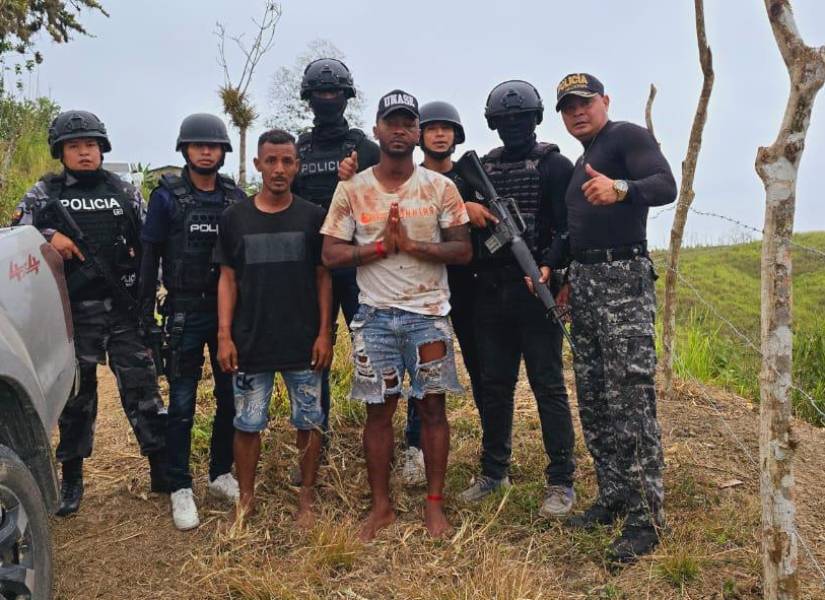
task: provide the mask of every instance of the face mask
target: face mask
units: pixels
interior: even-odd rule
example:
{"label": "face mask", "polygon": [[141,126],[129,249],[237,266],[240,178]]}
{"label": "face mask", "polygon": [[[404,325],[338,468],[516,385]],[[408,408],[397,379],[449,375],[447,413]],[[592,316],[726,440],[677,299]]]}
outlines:
{"label": "face mask", "polygon": [[531,140],[536,128],[536,115],[532,112],[518,114],[511,118],[497,120],[496,126],[499,136],[505,147],[512,148],[517,148],[524,145]]}
{"label": "face mask", "polygon": [[347,105],[347,98],[340,92],[333,98],[321,98],[313,94],[308,101],[314,114],[318,124],[333,124],[342,119]]}
{"label": "face mask", "polygon": [[101,168],[93,170],[76,171],[66,168],[66,172],[76,179],[79,182],[86,185],[98,183],[103,179],[103,173]]}

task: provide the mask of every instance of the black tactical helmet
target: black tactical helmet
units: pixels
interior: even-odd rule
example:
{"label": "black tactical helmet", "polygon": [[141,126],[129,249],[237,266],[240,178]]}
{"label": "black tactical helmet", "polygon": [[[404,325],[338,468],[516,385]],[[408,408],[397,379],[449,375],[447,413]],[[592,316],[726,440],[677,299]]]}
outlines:
{"label": "black tactical helmet", "polygon": [[537,125],[542,122],[544,108],[542,100],[536,88],[531,84],[522,80],[509,80],[495,86],[488,96],[485,109],[485,116],[490,129],[494,129],[493,118],[504,115],[535,111],[537,115]]}
{"label": "black tactical helmet", "polygon": [[458,111],[454,106],[446,102],[440,101],[432,101],[421,106],[419,122],[422,132],[427,124],[435,122],[445,122],[453,125],[455,132],[455,145],[462,144],[465,140],[465,134]]}
{"label": "black tactical helmet", "polygon": [[232,148],[225,124],[222,119],[214,115],[206,113],[196,113],[186,117],[181,124],[175,150],[180,151],[183,145],[190,143],[221,144],[226,152],[232,152]]}
{"label": "black tactical helmet", "polygon": [[97,139],[102,153],[110,152],[111,146],[104,123],[92,112],[77,110],[61,112],[52,122],[48,131],[48,141],[52,158],[59,159],[62,153],[62,143],[70,139],[83,138],[92,138]]}
{"label": "black tactical helmet", "polygon": [[321,58],[309,63],[305,69],[301,83],[300,94],[301,99],[307,100],[313,91],[332,90],[343,90],[346,98],[351,98],[356,96],[352,75],[347,66],[340,60],[333,58]]}

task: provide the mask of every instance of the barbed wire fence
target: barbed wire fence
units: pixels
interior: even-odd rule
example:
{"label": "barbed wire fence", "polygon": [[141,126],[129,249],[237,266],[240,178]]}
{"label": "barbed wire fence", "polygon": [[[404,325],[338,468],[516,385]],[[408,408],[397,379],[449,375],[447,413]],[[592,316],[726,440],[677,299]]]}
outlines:
{"label": "barbed wire fence", "polygon": [[[684,286],[702,307],[705,313],[718,322],[753,355],[761,360],[763,356],[760,346],[715,304],[702,293],[701,287],[679,270],[669,267],[666,252],[654,254],[651,258],[656,268],[674,271],[680,285]],[[678,369],[680,378],[691,383],[694,390],[699,392],[700,398],[718,419],[724,430],[753,468],[753,475],[758,478],[761,465],[746,443],[729,422],[726,414],[720,407],[719,402],[712,397],[708,383],[701,381],[691,373],[688,365],[684,362],[677,348],[674,354],[674,362]],[[825,569],[812,550],[812,546],[794,526],[794,533],[804,553],[820,580],[821,584],[825,590]],[[731,217],[711,211],[702,210],[690,207],[690,212],[705,217],[717,219],[737,226],[752,233],[764,235],[764,231]],[[793,380],[789,386],[825,421],[825,411],[814,395]],[[825,251],[791,240],[790,246],[825,261]],[[656,219],[673,212],[675,205],[671,205],[650,215],[649,220]]]}

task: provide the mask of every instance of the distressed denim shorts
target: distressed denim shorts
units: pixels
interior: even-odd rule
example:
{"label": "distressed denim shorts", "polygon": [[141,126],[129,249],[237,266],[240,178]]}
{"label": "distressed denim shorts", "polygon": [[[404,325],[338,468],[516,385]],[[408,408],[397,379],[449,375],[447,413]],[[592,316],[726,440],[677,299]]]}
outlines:
{"label": "distressed denim shorts", "polygon": [[[273,390],[276,371],[251,374],[239,372],[233,376],[233,381],[236,415],[233,422],[235,428],[241,431],[250,433],[264,431],[268,422],[270,402]],[[322,429],[323,421],[323,413],[321,407],[321,372],[308,369],[296,371],[281,371],[288,393],[291,409],[291,423],[298,430]]]}
{"label": "distressed denim shorts", "polygon": [[[383,403],[385,397],[403,393],[404,374],[409,373],[410,382],[409,389],[405,394],[408,398],[421,398],[429,394],[462,393],[463,389],[458,381],[453,346],[453,330],[447,317],[423,315],[395,308],[381,309],[362,304],[350,324],[352,339],[354,367],[352,398],[368,403]],[[419,356],[419,347],[432,342],[444,342],[446,355],[430,362],[422,363]]]}

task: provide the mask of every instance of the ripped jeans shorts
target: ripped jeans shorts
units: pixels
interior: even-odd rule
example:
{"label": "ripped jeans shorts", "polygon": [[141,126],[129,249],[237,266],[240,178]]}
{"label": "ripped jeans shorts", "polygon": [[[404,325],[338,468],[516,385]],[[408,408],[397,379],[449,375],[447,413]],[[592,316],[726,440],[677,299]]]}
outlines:
{"label": "ripped jeans shorts", "polygon": [[[240,431],[252,433],[263,431],[268,423],[270,402],[273,390],[276,372],[248,373],[238,372],[233,377],[233,383],[236,413],[233,426]],[[323,413],[321,407],[321,392],[322,372],[308,369],[306,370],[280,371],[286,386],[291,406],[291,423],[298,430],[323,430]]]}
{"label": "ripped jeans shorts", "polygon": [[[396,308],[380,309],[362,303],[350,324],[352,340],[354,367],[352,398],[367,403],[383,403],[386,397],[402,394],[405,373],[409,373],[410,385],[406,397],[420,399],[429,394],[462,393],[463,389],[458,381],[453,346],[453,332],[448,318],[443,316],[432,316],[415,313]],[[434,342],[444,343],[444,355],[428,362],[421,362],[419,348]]]}

